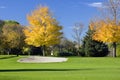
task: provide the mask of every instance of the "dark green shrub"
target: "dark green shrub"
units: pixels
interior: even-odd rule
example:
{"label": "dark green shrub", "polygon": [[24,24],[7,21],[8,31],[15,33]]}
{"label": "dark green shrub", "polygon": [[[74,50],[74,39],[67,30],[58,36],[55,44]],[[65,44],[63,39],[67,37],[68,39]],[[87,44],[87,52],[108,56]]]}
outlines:
{"label": "dark green shrub", "polygon": [[84,57],[85,55],[84,49],[82,48],[80,48],[78,52],[79,52],[79,56],[80,56]]}
{"label": "dark green shrub", "polygon": [[70,52],[60,52],[59,51],[58,56],[65,57],[70,56],[74,56],[76,55]]}

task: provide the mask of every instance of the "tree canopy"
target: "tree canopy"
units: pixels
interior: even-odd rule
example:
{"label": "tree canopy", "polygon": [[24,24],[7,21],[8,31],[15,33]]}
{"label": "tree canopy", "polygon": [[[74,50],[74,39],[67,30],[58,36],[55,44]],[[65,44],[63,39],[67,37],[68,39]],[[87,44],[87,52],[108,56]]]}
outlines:
{"label": "tree canopy", "polygon": [[116,42],[120,42],[120,25],[117,25],[113,22],[115,21],[109,20],[105,20],[107,21],[101,20],[97,21],[91,22],[91,29],[95,31],[93,35],[93,39],[101,42],[105,42],[109,43]]}
{"label": "tree canopy", "polygon": [[42,46],[51,46],[59,43],[61,38],[62,32],[61,33],[62,28],[58,23],[54,17],[53,17],[51,12],[49,11],[48,7],[44,6],[45,7],[41,6],[39,7],[35,10],[29,15],[28,14],[27,18],[29,22],[29,26],[25,29],[24,30],[25,35],[26,37],[25,41],[28,45],[32,45],[37,47]]}

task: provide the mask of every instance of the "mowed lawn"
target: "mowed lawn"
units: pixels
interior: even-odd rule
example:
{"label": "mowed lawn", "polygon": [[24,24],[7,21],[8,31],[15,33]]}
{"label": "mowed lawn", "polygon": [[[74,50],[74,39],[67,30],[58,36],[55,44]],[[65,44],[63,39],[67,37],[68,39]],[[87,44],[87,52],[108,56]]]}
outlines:
{"label": "mowed lawn", "polygon": [[120,58],[111,58],[107,57],[101,58],[89,58],[73,57],[69,57],[68,61],[67,62],[59,63],[18,63],[17,61],[18,59],[24,57],[22,56],[18,57],[12,56],[0,56],[0,80],[120,80]]}

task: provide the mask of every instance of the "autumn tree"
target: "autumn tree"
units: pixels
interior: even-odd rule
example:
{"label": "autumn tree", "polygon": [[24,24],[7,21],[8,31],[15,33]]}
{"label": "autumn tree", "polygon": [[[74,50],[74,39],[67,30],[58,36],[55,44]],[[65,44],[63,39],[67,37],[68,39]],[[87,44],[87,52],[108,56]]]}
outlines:
{"label": "autumn tree", "polygon": [[45,46],[51,46],[59,43],[61,38],[62,33],[61,31],[62,27],[61,27],[53,16],[48,7],[44,6],[41,6],[39,7],[35,10],[29,15],[27,15],[27,18],[29,22],[29,26],[25,29],[24,28],[24,32],[26,37],[25,41],[28,45],[32,45],[36,47],[38,47],[42,46],[43,48],[43,56],[45,56],[44,49]]}
{"label": "autumn tree", "polygon": [[103,42],[110,43],[112,43],[113,47],[113,57],[116,57],[116,46],[119,41],[120,43],[120,23],[119,25],[120,19],[119,21],[120,17],[120,10],[119,12],[120,8],[120,0],[108,0],[108,3],[107,1],[105,11],[107,11],[107,16],[103,19],[95,21],[92,21],[91,24],[91,28],[95,30],[95,32],[93,36],[93,39]]}
{"label": "autumn tree", "polygon": [[[23,28],[18,22],[14,21],[5,21],[5,23],[2,29],[2,46],[5,50],[6,48],[8,52],[9,55],[9,52],[12,51],[10,50],[14,48],[18,49],[22,49],[22,48],[24,44],[24,35],[22,29],[23,31]],[[18,53],[16,53],[17,55],[18,57]]]}

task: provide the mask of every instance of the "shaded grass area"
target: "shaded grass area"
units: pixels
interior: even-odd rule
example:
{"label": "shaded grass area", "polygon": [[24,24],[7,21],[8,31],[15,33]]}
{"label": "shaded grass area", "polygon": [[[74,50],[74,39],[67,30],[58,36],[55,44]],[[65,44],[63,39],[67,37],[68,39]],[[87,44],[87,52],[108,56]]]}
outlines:
{"label": "shaded grass area", "polygon": [[[59,63],[18,63],[17,60],[26,56],[15,57],[5,56],[0,56],[0,80],[75,80],[73,79],[80,80],[120,80],[120,58],[107,58],[109,57],[103,58],[88,58],[74,57],[70,57],[67,62]],[[9,58],[4,58],[4,57],[8,57]]]}
{"label": "shaded grass area", "polygon": [[2,59],[8,59],[13,58],[18,56],[13,56],[15,55],[11,56],[8,55],[4,56],[3,55],[0,57],[0,61]]}
{"label": "shaded grass area", "polygon": [[[0,70],[0,72],[30,72],[33,71],[31,72],[36,71],[75,71],[84,70],[82,69],[3,69],[5,70]],[[85,69],[88,70],[90,69]]]}

